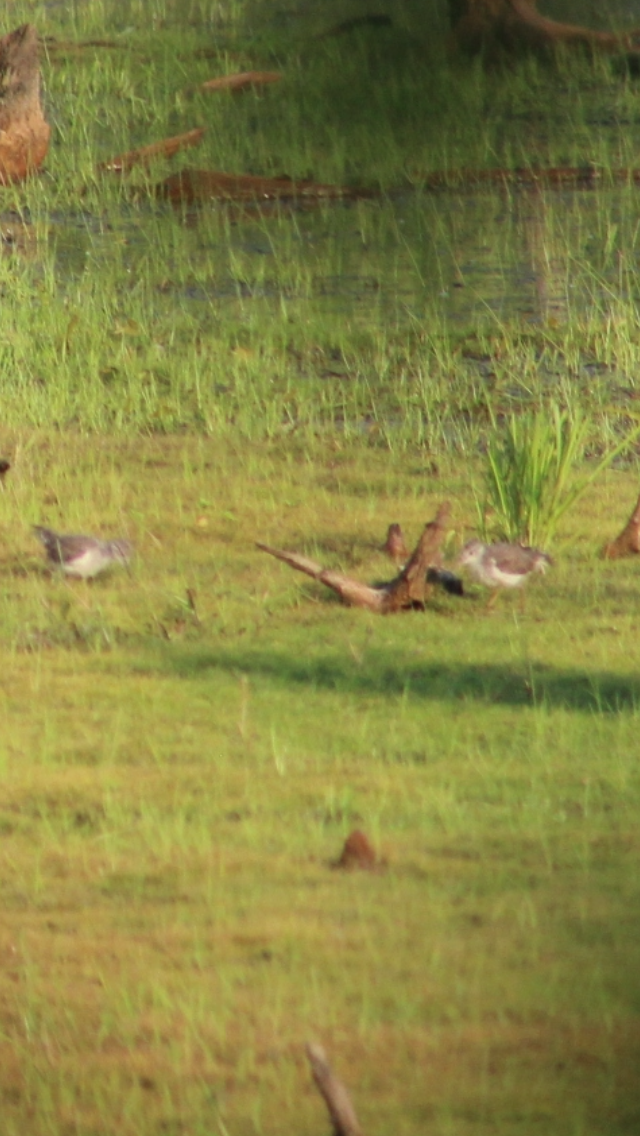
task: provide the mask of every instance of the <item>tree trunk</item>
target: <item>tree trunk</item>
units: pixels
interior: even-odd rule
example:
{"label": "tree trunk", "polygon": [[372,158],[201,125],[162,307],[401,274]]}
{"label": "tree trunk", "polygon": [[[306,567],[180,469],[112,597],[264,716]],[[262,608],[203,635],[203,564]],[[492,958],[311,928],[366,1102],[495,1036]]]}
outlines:
{"label": "tree trunk", "polygon": [[637,29],[621,35],[593,30],[580,26],[557,22],[543,16],[537,11],[536,0],[448,0],[454,43],[462,52],[471,55],[482,53],[489,62],[497,62],[502,58],[530,52],[547,53],[559,47],[584,48],[593,52],[615,53],[637,55],[640,50],[640,33]]}

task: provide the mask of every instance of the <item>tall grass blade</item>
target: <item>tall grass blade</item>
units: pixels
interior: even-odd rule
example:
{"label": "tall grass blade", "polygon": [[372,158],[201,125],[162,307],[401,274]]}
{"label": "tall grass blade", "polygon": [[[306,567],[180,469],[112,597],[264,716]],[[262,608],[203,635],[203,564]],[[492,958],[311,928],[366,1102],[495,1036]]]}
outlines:
{"label": "tall grass blade", "polygon": [[579,412],[569,413],[554,406],[547,411],[515,418],[508,424],[502,436],[490,444],[487,454],[485,498],[481,513],[481,524],[484,535],[529,544],[543,544],[552,540],[562,516],[579,500],[594,481],[640,434],[639,425],[606,453],[593,469],[576,480],[573,475],[577,465],[583,456],[591,425],[588,417]]}

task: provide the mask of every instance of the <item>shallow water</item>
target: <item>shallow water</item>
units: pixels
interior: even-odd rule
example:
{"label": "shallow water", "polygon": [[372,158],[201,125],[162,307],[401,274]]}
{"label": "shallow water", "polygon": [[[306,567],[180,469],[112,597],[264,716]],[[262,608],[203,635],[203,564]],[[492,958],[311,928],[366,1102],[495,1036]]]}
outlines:
{"label": "shallow water", "polygon": [[[637,217],[640,189],[626,187],[604,191],[533,191],[405,192],[366,202],[324,204],[315,209],[274,206],[254,212],[219,203],[206,204],[182,218],[168,205],[133,209],[108,220],[87,212],[50,215],[49,222],[61,281],[85,271],[88,257],[110,260],[114,242],[127,241],[123,259],[133,270],[159,227],[170,231],[181,225],[191,264],[191,280],[165,285],[185,299],[234,303],[237,298],[308,303],[329,315],[356,320],[377,310],[381,319],[411,325],[428,313],[455,330],[516,320],[533,325],[585,318],[596,303],[605,311],[619,301],[637,303],[639,258]],[[5,252],[20,250],[14,214],[1,215]],[[28,223],[21,228],[24,243],[31,242]]]}
{"label": "shallow water", "polygon": [[[425,424],[445,438],[469,421],[484,429],[491,416],[539,399],[569,383],[597,398],[600,409],[623,402],[635,387],[639,238],[638,187],[604,182],[594,189],[475,185],[462,180],[453,188],[429,190],[425,180],[439,169],[566,165],[624,169],[640,151],[640,115],[635,81],[598,71],[560,78],[552,91],[545,75],[527,73],[466,89],[471,114],[486,104],[490,128],[470,157],[458,107],[452,122],[460,132],[447,165],[442,123],[436,118],[423,133],[421,112],[404,133],[406,98],[420,91],[422,60],[394,104],[402,69],[396,59],[384,75],[390,111],[379,143],[374,119],[355,125],[330,99],[352,49],[312,61],[301,69],[289,44],[289,89],[282,93],[209,103],[186,95],[187,84],[248,64],[232,55],[200,60],[194,38],[182,39],[177,9],[174,20],[130,53],[98,49],[55,59],[47,78],[55,131],[46,174],[24,193],[31,207],[0,216],[3,258],[25,266],[7,285],[25,337],[7,336],[7,374],[14,385],[38,384],[37,420],[83,421],[91,416],[79,405],[88,356],[95,389],[95,421],[102,421],[106,385],[118,422],[129,404],[152,428],[237,419],[238,408],[255,404],[254,424],[272,413],[274,422],[402,422],[420,438]],[[188,167],[358,183],[374,192],[369,199],[296,205],[209,202],[178,210],[154,192],[169,172]],[[122,181],[95,172],[98,161],[207,121],[203,146]],[[50,309],[36,340],[23,314],[45,291]],[[362,79],[361,63],[380,62],[379,42],[363,46],[353,74]],[[212,18],[200,24],[195,2],[191,24],[212,40]],[[328,109],[310,122],[314,91]],[[126,16],[140,24],[143,8],[130,4]],[[116,35],[122,35],[123,9],[112,13]],[[74,30],[75,39],[99,32],[88,25]],[[442,71],[442,107],[452,94]],[[375,90],[376,72],[363,83],[364,94]],[[354,154],[343,154],[351,128]],[[91,114],[77,115],[79,99]]]}

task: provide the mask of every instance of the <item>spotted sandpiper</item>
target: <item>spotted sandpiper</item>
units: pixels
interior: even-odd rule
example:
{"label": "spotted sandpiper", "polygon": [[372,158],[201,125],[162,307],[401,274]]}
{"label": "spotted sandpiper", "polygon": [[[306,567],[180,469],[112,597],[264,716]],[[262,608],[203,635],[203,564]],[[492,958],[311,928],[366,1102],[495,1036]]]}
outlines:
{"label": "spotted sandpiper", "polygon": [[520,588],[531,574],[538,572],[543,574],[553,562],[547,554],[536,548],[503,542],[488,545],[475,538],[465,545],[459,557],[459,564],[468,567],[473,576],[481,583],[488,587],[497,589],[493,599],[495,599],[500,588]]}
{"label": "spotted sandpiper", "polygon": [[92,578],[115,564],[128,566],[133,550],[130,542],[123,540],[104,541],[91,536],[70,534],[64,535],[42,526],[33,526],[34,533],[45,547],[48,561],[61,568],[66,575],[85,579]]}

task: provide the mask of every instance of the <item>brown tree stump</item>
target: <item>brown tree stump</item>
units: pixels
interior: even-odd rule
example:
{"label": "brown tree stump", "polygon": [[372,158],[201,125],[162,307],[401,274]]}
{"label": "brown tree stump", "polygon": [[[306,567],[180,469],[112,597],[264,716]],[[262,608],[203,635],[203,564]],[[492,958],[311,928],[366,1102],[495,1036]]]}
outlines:
{"label": "brown tree stump", "polygon": [[20,182],[40,167],[48,151],[50,128],[44,117],[40,100],[40,77],[37,34],[33,25],[25,24],[0,39],[0,186]]}
{"label": "brown tree stump", "polygon": [[397,523],[393,523],[389,525],[385,542],[382,549],[394,562],[398,567],[405,564],[409,556],[401,526]]}
{"label": "brown tree stump", "polygon": [[359,869],[366,870],[374,870],[378,864],[378,860],[374,849],[365,833],[357,829],[352,831],[345,840],[340,857],[333,863],[332,867],[345,870]]}
{"label": "brown tree stump", "polygon": [[606,544],[602,550],[602,558],[607,559],[616,559],[633,556],[640,554],[640,496],[627,523],[621,532],[613,541]]}

